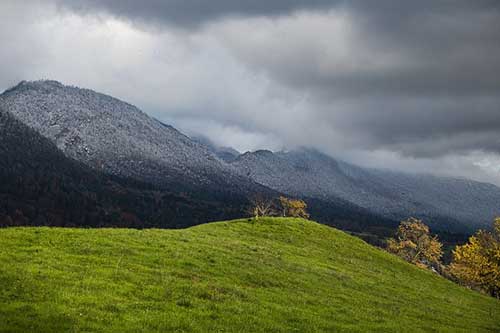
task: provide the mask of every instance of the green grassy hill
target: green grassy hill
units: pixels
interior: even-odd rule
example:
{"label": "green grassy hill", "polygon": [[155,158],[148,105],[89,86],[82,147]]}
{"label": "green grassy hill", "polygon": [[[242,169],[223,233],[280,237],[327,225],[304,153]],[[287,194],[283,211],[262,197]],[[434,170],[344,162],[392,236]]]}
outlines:
{"label": "green grassy hill", "polygon": [[208,224],[184,230],[75,229],[45,228],[22,228],[0,229],[0,332],[9,332],[321,332],[500,332],[500,301],[462,288],[430,272],[419,269],[340,231],[316,223],[298,219],[262,219],[257,222],[243,220]]}

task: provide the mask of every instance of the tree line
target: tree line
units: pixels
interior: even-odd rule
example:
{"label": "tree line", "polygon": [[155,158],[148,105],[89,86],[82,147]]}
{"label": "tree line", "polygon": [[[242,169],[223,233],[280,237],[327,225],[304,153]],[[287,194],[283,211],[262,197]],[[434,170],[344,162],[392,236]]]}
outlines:
{"label": "tree line", "polygon": [[266,197],[261,195],[257,195],[250,199],[250,206],[248,210],[248,213],[257,219],[260,217],[280,216],[285,217],[309,218],[310,216],[307,210],[307,204],[303,200],[297,199],[293,199],[281,196],[277,199]]}
{"label": "tree line", "polygon": [[436,236],[431,235],[429,228],[421,220],[414,218],[408,218],[399,225],[395,238],[390,238],[387,243],[387,250],[409,262],[421,267],[430,269],[457,283],[472,289],[486,293],[500,299],[500,218],[496,218],[493,224],[492,231],[480,230],[474,235],[470,237],[467,243],[456,246],[452,253],[452,260],[449,265],[445,265],[440,261],[443,254],[442,245]]}

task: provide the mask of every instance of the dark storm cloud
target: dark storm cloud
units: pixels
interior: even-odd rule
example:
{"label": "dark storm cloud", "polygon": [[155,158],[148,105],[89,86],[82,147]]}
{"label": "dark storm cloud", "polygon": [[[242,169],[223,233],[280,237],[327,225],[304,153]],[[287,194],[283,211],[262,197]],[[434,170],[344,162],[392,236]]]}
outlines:
{"label": "dark storm cloud", "polygon": [[[340,19],[332,14],[331,21],[346,19],[347,23],[340,28],[326,24],[310,29],[322,17],[318,15],[309,20],[304,19],[301,32],[288,37],[280,30],[274,36],[253,41],[251,37],[242,41],[235,38],[227,39],[242,60],[265,72],[280,83],[311,95],[315,101],[318,118],[338,125],[333,129],[357,137],[353,144],[370,149],[386,149],[395,150],[405,155],[418,157],[462,153],[473,150],[500,152],[500,1],[421,1],[415,2],[383,1],[361,2],[355,1],[339,4]],[[294,24],[278,20],[262,28],[272,35],[274,26],[282,24],[284,32]],[[259,32],[260,26],[246,26],[246,36]],[[339,41],[330,37],[339,29],[347,37]],[[443,140],[433,146],[434,139]],[[288,38],[293,39],[293,43],[287,43]]]}
{"label": "dark storm cloud", "polygon": [[[302,62],[302,67],[296,62],[281,62],[280,74],[288,81],[302,87],[318,87],[341,96],[358,95],[401,95],[429,96],[457,94],[457,96],[472,95],[495,95],[500,87],[499,75],[500,69],[500,2],[472,2],[422,1],[397,5],[392,1],[376,1],[362,8],[356,6],[352,9],[355,28],[358,32],[360,50],[371,52],[364,58],[365,62],[396,56],[403,63],[394,63],[382,68],[370,67],[363,71],[359,63],[358,69],[349,71],[337,70],[325,71],[314,62]],[[300,71],[290,71],[291,68],[300,68]]]}
{"label": "dark storm cloud", "polygon": [[421,97],[413,98],[383,97],[379,99],[370,98],[363,101],[359,101],[352,107],[346,106],[347,112],[341,115],[337,113],[329,115],[327,111],[324,112],[327,121],[334,123],[347,132],[351,131],[358,133],[359,140],[356,145],[369,149],[378,149],[383,148],[392,151],[396,151],[410,157],[430,157],[434,158],[449,154],[461,154],[477,150],[500,153],[500,97],[494,97],[462,98],[458,97],[428,98]]}
{"label": "dark storm cloud", "polygon": [[[45,0],[55,2],[62,6],[84,13],[93,13],[101,11],[124,18],[141,21],[145,23],[160,23],[191,27],[195,27],[207,22],[234,16],[241,17],[264,16],[268,17],[286,15],[299,11],[323,11],[334,8],[350,11],[359,14],[360,23],[370,23],[386,35],[397,36],[412,31],[407,28],[412,25],[417,17],[455,13],[473,13],[479,11],[498,11],[500,7],[499,1],[493,0],[480,0],[476,1],[464,0],[430,0],[414,1],[382,0],[376,1],[354,0],[281,0],[265,1],[243,0],[238,1],[228,0],[150,0],[146,1],[126,0]],[[475,23],[463,21],[464,26]]]}
{"label": "dark storm cloud", "polygon": [[17,80],[47,77],[109,93],[138,105],[147,112],[186,131],[206,135],[221,145],[233,145],[242,150],[262,148],[278,149],[302,145],[314,147],[338,156],[354,156],[357,163],[380,166],[386,162],[402,169],[443,170],[452,167],[469,176],[473,174],[477,164],[492,169],[500,184],[500,174],[494,166],[500,162],[500,0],[347,1],[297,0],[290,1],[170,0],[137,1],[133,0],[2,0],[0,4],[0,54],[5,61],[0,72],[0,84],[5,88]]}
{"label": "dark storm cloud", "polygon": [[270,16],[287,14],[294,11],[311,9],[316,10],[327,9],[342,1],[314,0],[282,0],[264,1],[242,0],[238,1],[230,0],[151,0],[147,1],[125,0],[57,0],[60,5],[65,6],[77,11],[89,13],[103,11],[110,14],[135,20],[144,23],[175,25],[192,28],[216,19],[235,16]]}

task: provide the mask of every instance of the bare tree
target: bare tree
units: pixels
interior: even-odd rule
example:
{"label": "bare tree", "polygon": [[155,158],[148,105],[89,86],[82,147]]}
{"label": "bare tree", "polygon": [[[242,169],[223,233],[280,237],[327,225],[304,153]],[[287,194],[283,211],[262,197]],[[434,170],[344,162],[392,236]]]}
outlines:
{"label": "bare tree", "polygon": [[259,194],[251,198],[250,201],[251,206],[249,208],[249,213],[257,219],[260,217],[276,215],[276,210],[274,200]]}

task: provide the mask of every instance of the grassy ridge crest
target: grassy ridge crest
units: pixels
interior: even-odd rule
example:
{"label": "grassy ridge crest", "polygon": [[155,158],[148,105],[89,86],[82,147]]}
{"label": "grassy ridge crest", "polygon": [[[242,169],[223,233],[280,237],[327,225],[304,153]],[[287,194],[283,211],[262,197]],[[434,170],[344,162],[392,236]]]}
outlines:
{"label": "grassy ridge crest", "polygon": [[374,332],[497,332],[500,328],[500,301],[460,287],[430,272],[417,268],[338,230],[306,220],[283,218],[263,218],[258,221],[247,219],[212,223],[181,230],[26,228],[0,229],[0,332],[56,332],[60,331],[83,332],[217,332],[315,332],[319,331]]}

